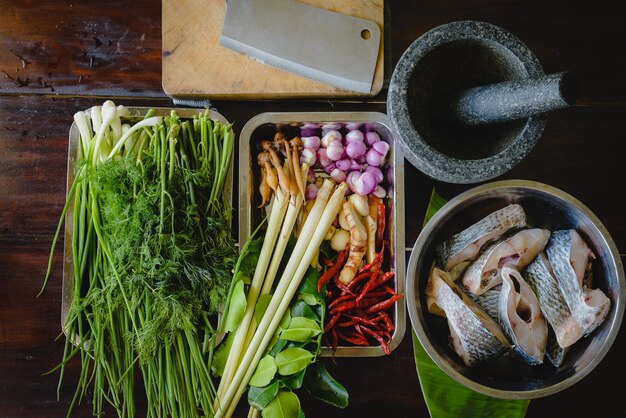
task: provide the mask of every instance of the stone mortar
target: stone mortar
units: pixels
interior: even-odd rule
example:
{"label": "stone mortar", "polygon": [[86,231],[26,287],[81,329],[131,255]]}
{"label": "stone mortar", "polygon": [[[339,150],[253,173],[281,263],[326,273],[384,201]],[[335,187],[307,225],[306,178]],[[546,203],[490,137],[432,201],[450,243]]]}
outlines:
{"label": "stone mortar", "polygon": [[526,118],[502,123],[474,127],[460,126],[450,121],[446,114],[450,103],[459,91],[479,86],[514,80],[535,79],[545,75],[536,57],[519,39],[501,28],[487,23],[471,21],[463,21],[446,24],[433,29],[418,38],[403,54],[394,71],[388,92],[387,111],[406,158],[421,171],[437,180],[453,183],[473,183],[489,180],[508,171],[525,157],[537,142],[546,124],[547,112]]}

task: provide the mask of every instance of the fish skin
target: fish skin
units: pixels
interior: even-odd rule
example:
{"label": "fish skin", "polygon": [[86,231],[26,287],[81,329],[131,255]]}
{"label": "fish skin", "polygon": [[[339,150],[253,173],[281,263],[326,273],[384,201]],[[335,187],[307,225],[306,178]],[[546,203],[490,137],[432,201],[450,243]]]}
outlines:
{"label": "fish skin", "polygon": [[561,366],[568,351],[569,351],[570,347],[561,347],[556,338],[554,331],[550,328],[548,335],[548,340],[546,350],[546,356],[550,362],[557,368]]}
{"label": "fish skin", "polygon": [[500,269],[506,265],[511,265],[520,270],[533,260],[537,254],[543,250],[550,236],[550,231],[544,229],[535,228],[522,230],[507,238],[491,245],[469,266],[463,275],[463,285],[473,294],[480,295],[489,289],[501,283]]}
{"label": "fish skin", "polygon": [[501,290],[500,289],[493,288],[478,296],[471,293],[467,292],[468,295],[495,320],[499,319],[498,318],[498,308]]}
{"label": "fish skin", "polygon": [[449,271],[456,265],[464,261],[471,260],[475,258],[481,249],[487,242],[499,239],[504,233],[513,228],[522,227],[526,225],[526,215],[522,207],[518,204],[512,204],[494,212],[457,234],[437,246],[436,251],[439,260],[445,271]]}
{"label": "fish skin", "polygon": [[544,316],[553,330],[557,342],[563,348],[571,346],[583,336],[584,330],[582,326],[574,319],[570,310],[561,292],[549,262],[544,253],[540,253],[537,257],[524,271],[524,277],[535,293],[539,301],[540,306]]}
{"label": "fish skin", "polygon": [[445,313],[451,333],[451,346],[467,366],[473,366],[486,362],[503,354],[510,350],[511,346],[500,326],[454,283],[444,271],[434,267],[428,282],[426,294],[434,299],[438,307]]}
{"label": "fish skin", "polygon": [[[506,266],[501,269],[502,285],[498,306],[498,320],[504,331],[514,345],[515,350],[522,360],[531,365],[542,364],[546,347],[548,332],[548,326],[541,312],[538,299],[531,288],[523,279],[520,273],[511,267]],[[521,303],[530,310],[527,314],[531,317],[527,320],[519,315],[519,311]],[[515,286],[514,280],[519,286],[519,292]]]}
{"label": "fish skin", "polygon": [[589,258],[594,258],[593,254],[576,230],[570,230],[554,231],[546,248],[546,252],[564,299],[570,309],[573,317],[584,329],[584,335],[588,335],[602,323],[608,314],[611,304],[610,299],[599,289],[589,290],[582,288],[583,278]]}

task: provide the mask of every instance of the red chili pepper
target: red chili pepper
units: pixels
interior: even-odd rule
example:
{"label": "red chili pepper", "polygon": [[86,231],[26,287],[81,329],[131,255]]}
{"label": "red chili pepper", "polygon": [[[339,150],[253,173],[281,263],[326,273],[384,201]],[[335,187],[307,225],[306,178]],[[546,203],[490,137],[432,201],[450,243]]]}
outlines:
{"label": "red chili pepper", "polygon": [[387,272],[383,274],[378,278],[377,279],[373,285],[373,288],[377,288],[393,277],[395,276],[394,272]]}
{"label": "red chili pepper", "polygon": [[331,318],[328,322],[324,328],[324,333],[326,333],[331,329],[332,329],[335,324],[336,324],[340,317],[340,315],[335,315],[331,317]]}
{"label": "red chili pepper", "polygon": [[330,344],[333,351],[335,351],[337,350],[338,340],[338,334],[336,328],[332,328],[331,333],[331,344]]}
{"label": "red chili pepper", "polygon": [[356,307],[356,301],[346,301],[348,302],[343,302],[332,309],[330,313],[332,315],[334,315],[338,313],[347,311]]}
{"label": "red chili pepper", "polygon": [[331,260],[324,258],[323,258],[323,262],[326,266],[330,267],[334,264],[333,263]]}
{"label": "red chili pepper", "polygon": [[328,309],[329,309],[339,304],[340,303],[354,298],[353,297],[352,295],[341,295],[333,301],[328,305]]}
{"label": "red chili pepper", "polygon": [[376,332],[368,328],[363,326],[361,328],[365,334],[366,334],[376,339],[380,344],[385,354],[390,354],[390,350],[387,344],[384,340],[381,335],[380,335]]}
{"label": "red chili pepper", "polygon": [[393,296],[386,300],[378,303],[367,308],[366,312],[369,313],[373,313],[385,310],[392,306],[394,302],[395,302],[403,297],[402,293],[397,295]]}
{"label": "red chili pepper", "polygon": [[363,346],[369,345],[369,343],[365,338],[361,338],[348,335],[340,334],[339,335],[339,339],[340,339],[346,342],[356,345],[365,345]]}
{"label": "red chili pepper", "polygon": [[371,277],[372,273],[370,270],[364,272],[359,274],[348,284],[348,288],[354,288],[356,284],[362,281]]}
{"label": "red chili pepper", "polygon": [[386,243],[387,242],[383,241],[381,250],[377,253],[374,259],[371,263],[365,265],[358,270],[357,274],[360,274],[366,271],[371,271],[372,269],[375,265],[379,265],[379,267],[382,263],[384,250]]}
{"label": "red chili pepper", "polygon": [[365,297],[368,292],[374,288],[374,283],[376,282],[378,275],[378,271],[374,272],[373,272],[370,279],[366,284],[364,288],[361,293],[357,296],[356,301],[359,302]]}
{"label": "red chili pepper", "polygon": [[357,296],[351,291],[351,289],[342,283],[341,282],[338,277],[335,277],[334,280],[335,285],[341,290],[341,294],[344,295],[348,294],[353,296]]}
{"label": "red chili pepper", "polygon": [[395,295],[396,294],[394,289],[386,285],[385,287],[384,285],[384,290],[388,293],[392,295]]}
{"label": "red chili pepper", "polygon": [[382,242],[383,236],[385,229],[386,218],[385,217],[385,204],[381,202],[378,204],[377,211],[377,239],[376,243],[378,247]]}
{"label": "red chili pepper", "polygon": [[380,311],[377,318],[381,318],[383,322],[389,331],[393,331],[395,328],[392,321],[391,320],[388,315],[384,311]]}
{"label": "red chili pepper", "polygon": [[379,298],[381,301],[384,297],[388,296],[388,293],[386,291],[382,290],[374,290],[376,291],[372,291],[368,292],[366,296],[369,298]]}
{"label": "red chili pepper", "polygon": [[357,323],[373,326],[376,326],[376,323],[374,321],[360,317],[350,315],[346,315],[350,318]]}
{"label": "red chili pepper", "polygon": [[336,325],[336,327],[341,328],[345,328],[352,327],[357,323],[353,320],[347,320],[349,321],[338,322]]}
{"label": "red chili pepper", "polygon": [[338,253],[337,259],[334,265],[326,270],[326,272],[319,278],[318,283],[318,291],[321,291],[322,286],[332,278],[339,270],[342,267],[346,257],[347,251],[345,250]]}
{"label": "red chili pepper", "polygon": [[[366,308],[366,309],[380,302],[382,298],[378,297],[367,297],[357,302],[356,301],[357,306],[362,308]],[[368,316],[367,313],[366,316]]]}

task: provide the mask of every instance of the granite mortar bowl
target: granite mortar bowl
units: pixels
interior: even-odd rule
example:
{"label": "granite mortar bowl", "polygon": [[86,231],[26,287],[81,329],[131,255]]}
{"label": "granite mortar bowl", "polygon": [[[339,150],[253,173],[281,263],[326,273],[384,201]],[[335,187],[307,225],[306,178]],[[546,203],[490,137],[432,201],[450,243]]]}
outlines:
{"label": "granite mortar bowl", "polygon": [[[490,183],[476,187],[454,198],[441,208],[423,229],[416,242],[409,263],[405,283],[407,305],[413,329],[428,355],[450,377],[473,390],[490,396],[509,399],[526,399],[543,397],[560,391],[583,379],[603,358],[611,346],[618,332],[624,312],[624,271],[618,251],[608,232],[596,216],[579,201],[562,191],[544,184],[519,180],[509,180]],[[590,335],[578,341],[572,346],[560,367],[555,369],[546,358],[543,365],[532,366],[506,356],[501,357],[489,363],[470,368],[465,365],[448,343],[449,332],[446,319],[427,312],[425,292],[429,273],[434,261],[434,249],[436,245],[494,211],[511,203],[520,203],[526,211],[529,225],[554,230],[575,228],[594,252],[597,258],[593,263],[594,286],[599,288],[611,299],[611,308],[606,320]]]}
{"label": "granite mortar bowl", "polygon": [[547,113],[541,113],[527,118],[476,127],[459,126],[446,117],[448,105],[459,91],[474,87],[509,81],[540,78],[544,73],[536,57],[518,38],[501,28],[487,23],[471,21],[449,23],[435,28],[415,40],[401,57],[394,71],[389,88],[387,110],[395,131],[401,138],[406,158],[419,169],[429,176],[438,180],[453,183],[472,183],[489,180],[507,171],[522,160],[536,144],[546,124]]}

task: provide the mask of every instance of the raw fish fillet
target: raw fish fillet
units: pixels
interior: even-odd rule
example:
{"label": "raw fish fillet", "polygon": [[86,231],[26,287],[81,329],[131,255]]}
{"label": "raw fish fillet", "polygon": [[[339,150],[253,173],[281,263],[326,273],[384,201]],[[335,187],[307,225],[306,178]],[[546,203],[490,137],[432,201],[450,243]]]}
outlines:
{"label": "raw fish fillet", "polygon": [[451,280],[447,273],[435,267],[431,273],[426,291],[427,296],[432,298],[433,302],[430,306],[439,311],[444,313],[447,319],[451,334],[451,345],[466,365],[473,366],[488,361],[501,355],[510,350],[511,346],[499,325]]}
{"label": "raw fish fillet", "polygon": [[477,260],[468,267],[463,276],[463,284],[469,291],[476,295],[480,295],[489,289],[501,283],[501,278],[500,271],[505,265],[513,266],[520,270],[527,265],[535,258],[537,254],[543,250],[550,236],[550,231],[542,229],[525,229],[508,238],[493,244],[486,249]]}
{"label": "raw fish fillet", "polygon": [[455,266],[463,261],[475,259],[481,248],[487,243],[499,239],[504,233],[513,228],[526,226],[526,216],[522,207],[517,204],[512,204],[492,213],[476,223],[450,238],[436,247],[436,251],[439,259],[445,271],[449,271]]}
{"label": "raw fish fillet", "polygon": [[541,312],[538,299],[531,288],[524,280],[518,271],[506,265],[501,271],[502,283],[498,308],[498,318],[504,332],[514,344],[514,349],[524,361],[530,364],[539,364],[543,363],[548,333],[548,327],[545,319]]}

